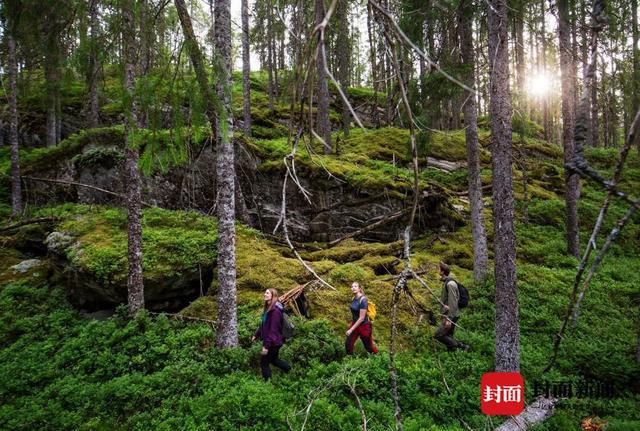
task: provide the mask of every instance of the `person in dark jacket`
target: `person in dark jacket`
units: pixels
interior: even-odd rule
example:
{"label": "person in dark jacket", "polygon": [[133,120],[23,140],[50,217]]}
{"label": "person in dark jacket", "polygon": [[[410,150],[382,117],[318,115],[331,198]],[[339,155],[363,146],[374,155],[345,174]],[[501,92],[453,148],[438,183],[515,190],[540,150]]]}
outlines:
{"label": "person in dark jacket", "polygon": [[445,345],[450,352],[459,349],[466,351],[470,351],[470,346],[460,341],[454,339],[455,326],[461,314],[461,312],[458,306],[459,294],[458,284],[454,279],[450,277],[450,269],[448,265],[440,261],[439,268],[440,277],[444,284],[440,299],[441,307],[441,323],[434,334],[434,338]]}
{"label": "person in dark jacket", "polygon": [[358,282],[353,282],[351,288],[354,298],[350,305],[350,310],[352,315],[352,319],[350,327],[346,332],[345,348],[348,355],[352,355],[355,343],[360,336],[366,351],[374,354],[379,352],[373,341],[372,334],[372,326],[367,316],[368,301],[361,287]]}
{"label": "person in dark jacket", "polygon": [[276,289],[270,288],[264,292],[264,308],[260,325],[252,338],[252,342],[259,338],[264,343],[261,352],[261,367],[262,375],[265,381],[271,377],[270,363],[274,365],[286,373],[290,372],[291,366],[285,361],[278,358],[279,351],[285,341],[282,333],[283,321],[283,313],[284,307],[278,300],[278,293]]}

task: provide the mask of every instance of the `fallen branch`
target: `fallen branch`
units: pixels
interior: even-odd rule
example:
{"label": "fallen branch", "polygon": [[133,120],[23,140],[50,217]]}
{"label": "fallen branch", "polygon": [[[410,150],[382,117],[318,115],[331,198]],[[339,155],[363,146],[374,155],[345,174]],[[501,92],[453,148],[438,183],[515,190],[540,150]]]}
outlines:
{"label": "fallen branch", "polygon": [[[469,190],[465,190],[460,192],[456,191],[449,192],[450,195],[455,196],[468,196]],[[484,193],[484,191],[488,191],[492,189],[492,184],[489,184],[482,186],[481,189]]]}
{"label": "fallen branch", "polygon": [[356,379],[357,375],[352,379],[345,378],[345,383],[354,397],[355,402],[358,409],[360,413],[362,420],[362,431],[367,431],[367,425],[368,421],[365,414],[364,408],[358,395],[356,391]]}
{"label": "fallen branch", "polygon": [[[312,251],[321,251],[325,249],[317,245],[312,245],[298,242],[291,240],[291,242],[295,247],[305,249]],[[282,245],[289,245],[284,238],[278,236],[265,233],[262,233],[263,236],[271,241],[275,242]]]}
{"label": "fallen branch", "polygon": [[[118,193],[91,185],[72,181],[54,179],[34,177],[26,176],[22,176],[23,179],[28,180],[60,184],[69,185],[86,188],[94,190],[124,199],[127,198],[122,194]],[[142,204],[147,207],[151,207],[153,206],[143,201]]]}
{"label": "fallen branch", "polygon": [[531,404],[521,413],[517,416],[512,417],[497,428],[495,431],[525,431],[533,426],[543,422],[553,415],[556,399],[550,398],[539,397],[536,401]]}
{"label": "fallen branch", "polygon": [[18,228],[26,225],[42,223],[46,223],[60,220],[60,217],[40,217],[42,218],[37,218],[25,220],[9,225],[0,228],[0,232],[3,232]]}
{"label": "fallen branch", "polygon": [[202,323],[206,323],[213,326],[215,329],[216,322],[213,320],[206,319],[188,316],[183,315],[175,313],[161,312],[156,312],[148,311],[147,310],[148,314],[159,316],[164,315],[181,321],[185,320],[194,321]]}
{"label": "fallen branch", "polygon": [[385,225],[402,217],[409,210],[402,210],[389,215],[382,219],[370,224],[363,227],[355,231],[343,236],[328,243],[328,247],[332,247],[345,240],[358,236],[374,229],[381,226]]}

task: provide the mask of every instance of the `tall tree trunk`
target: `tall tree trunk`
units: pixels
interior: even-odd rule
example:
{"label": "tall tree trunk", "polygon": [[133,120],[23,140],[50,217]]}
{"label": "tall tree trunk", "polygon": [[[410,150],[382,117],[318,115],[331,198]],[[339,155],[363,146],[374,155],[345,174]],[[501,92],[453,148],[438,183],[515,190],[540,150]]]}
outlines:
{"label": "tall tree trunk", "polygon": [[489,30],[489,58],[494,60],[490,62],[490,98],[489,105],[492,140],[491,144],[493,177],[495,278],[496,282],[495,321],[495,370],[500,372],[519,371],[520,365],[519,320],[516,281],[516,246],[514,224],[514,200],[513,195],[511,110],[509,80],[508,26],[506,0],[489,0],[488,16]]}
{"label": "tall tree trunk", "polygon": [[[316,126],[316,132],[324,141],[324,154],[333,154],[331,139],[331,128],[329,116],[329,94],[327,78],[325,67],[326,59],[324,55],[325,50],[321,49],[320,44],[324,43],[321,39],[320,31],[318,34],[318,52],[316,60],[317,80],[317,103]],[[321,24],[325,16],[324,0],[315,0],[315,9],[316,25]]]}
{"label": "tall tree trunk", "polygon": [[250,68],[249,25],[249,21],[248,0],[241,0],[241,7],[242,33],[242,51],[243,73],[243,118],[244,116],[243,128],[244,132],[247,136],[251,136],[251,123],[252,123],[250,107],[250,84],[249,80]]}
{"label": "tall tree trunk", "polygon": [[[632,108],[631,117],[640,109],[640,50],[638,46],[640,36],[638,28],[638,0],[631,0],[632,30],[633,56],[633,91]],[[640,152],[640,141],[638,141],[637,151]]]}
{"label": "tall tree trunk", "polygon": [[217,65],[222,78],[216,83],[216,89],[218,96],[222,103],[222,112],[218,114],[219,123],[217,127],[217,176],[218,198],[217,206],[218,224],[218,283],[217,336],[216,343],[219,348],[238,347],[237,311],[236,300],[236,261],[235,238],[235,172],[234,151],[232,142],[233,130],[233,123],[231,99],[231,25],[230,0],[215,0],[215,42]]}
{"label": "tall tree trunk", "polygon": [[98,35],[99,27],[98,16],[98,0],[89,0],[89,18],[90,46],[88,70],[87,73],[89,94],[88,101],[88,124],[90,128],[96,128],[99,124],[99,105],[98,82],[99,65],[98,62]]}
{"label": "tall tree trunk", "polygon": [[62,135],[62,114],[61,91],[60,87],[61,83],[61,70],[58,68],[56,72],[56,79],[57,81],[55,97],[55,138],[56,144],[60,143]]}
{"label": "tall tree trunk", "polygon": [[[153,36],[154,30],[152,18],[152,13],[150,9],[149,0],[139,0],[139,14],[140,18],[139,31],[140,36],[139,40],[138,61],[139,72],[140,76],[146,76],[149,72],[152,66],[152,54]],[[139,117],[138,120],[139,127],[147,128],[149,122],[147,109],[138,112]]]}
{"label": "tall tree trunk", "polygon": [[[349,85],[350,67],[350,58],[349,54],[350,48],[349,39],[348,0],[343,0],[338,2],[336,11],[337,37],[338,77],[340,84],[346,95],[348,94],[347,90]],[[342,121],[342,129],[345,136],[349,136],[349,127],[351,120],[350,110],[345,102],[341,99]]]}
{"label": "tall tree trunk", "polygon": [[[600,147],[600,143],[599,134],[600,136],[599,127],[600,123],[599,122],[598,105],[597,82],[597,74],[598,73],[594,72],[591,82],[591,123],[592,127],[591,136],[592,134],[591,140],[593,147]],[[594,67],[597,72],[597,40],[597,39],[592,43],[596,44],[592,49],[596,56],[592,60],[594,63]]]}
{"label": "tall tree trunk", "polygon": [[[469,92],[465,92],[466,100],[463,106],[466,140],[468,171],[469,197],[471,213],[471,220],[474,256],[474,279],[479,282],[486,278],[490,269],[489,264],[486,233],[484,223],[482,190],[480,176],[480,165],[478,147],[477,118],[477,112],[474,94]],[[460,39],[462,61],[467,69],[465,81],[469,87],[473,87],[475,82],[475,61],[472,26],[473,12],[470,0],[461,0],[458,11]]]}
{"label": "tall tree trunk", "polygon": [[138,167],[139,154],[134,139],[135,132],[139,125],[139,115],[137,103],[135,99],[136,61],[136,29],[135,16],[136,0],[122,0],[124,67],[124,85],[130,105],[129,112],[125,121],[124,129],[125,145],[125,170],[127,178],[126,195],[125,199],[128,212],[128,278],[127,282],[129,315],[134,316],[144,307],[144,293],[142,264],[143,260],[142,241],[141,182]]}
{"label": "tall tree trunk", "polygon": [[[587,74],[588,76],[589,54],[589,39],[587,17],[586,12],[588,0],[581,0],[580,7],[581,45],[582,69],[583,85],[587,85],[588,81]],[[590,109],[586,112],[587,124],[588,130],[591,131],[593,127],[592,122]],[[589,147],[593,146],[592,136],[591,132],[589,132],[586,137],[585,145]]]}
{"label": "tall tree trunk", "polygon": [[516,80],[518,99],[518,108],[524,121],[524,114],[526,110],[525,104],[526,98],[524,93],[525,89],[525,76],[524,29],[524,14],[525,2],[519,1],[517,4],[515,13],[514,22],[515,48],[515,57],[517,82]]}
{"label": "tall tree trunk", "polygon": [[[546,21],[545,0],[540,0],[541,8],[541,22],[542,44],[542,58],[543,72],[548,75],[547,66],[547,44],[546,25]],[[552,137],[551,123],[549,115],[549,107],[548,100],[545,96],[543,99],[543,116],[544,138],[547,141],[551,141]]]}
{"label": "tall tree trunk", "polygon": [[[574,151],[574,108],[575,96],[574,61],[572,53],[571,34],[569,19],[568,0],[557,0],[559,19],[558,29],[561,69],[563,136],[564,160],[565,164],[573,159]],[[567,246],[568,253],[579,258],[579,249],[577,204],[579,189],[579,176],[565,169],[566,228]]]}
{"label": "tall tree trunk", "polygon": [[59,83],[57,68],[55,61],[52,57],[54,53],[50,53],[45,59],[44,71],[47,91],[46,100],[46,143],[47,147],[53,146],[57,144],[57,121],[56,117],[57,109],[57,87]]}
{"label": "tall tree trunk", "polygon": [[271,41],[274,37],[273,32],[273,27],[271,19],[271,5],[270,2],[267,6],[267,39],[266,43],[267,57],[268,85],[267,91],[268,95],[269,109],[273,111],[274,109],[274,102],[275,90],[273,73],[274,69],[274,61],[272,49],[272,45]]}
{"label": "tall tree trunk", "polygon": [[371,74],[373,92],[372,115],[372,121],[375,127],[379,128],[380,126],[378,98],[378,77],[376,61],[376,53],[373,26],[373,13],[371,4],[367,1],[367,28],[368,34]]}
{"label": "tall tree trunk", "polygon": [[18,216],[22,211],[21,181],[20,175],[18,128],[17,95],[17,65],[15,40],[13,36],[13,29],[5,27],[5,34],[7,38],[7,46],[8,50],[7,55],[8,64],[9,86],[8,98],[10,127],[9,134],[9,138],[11,149],[11,181],[12,217]]}

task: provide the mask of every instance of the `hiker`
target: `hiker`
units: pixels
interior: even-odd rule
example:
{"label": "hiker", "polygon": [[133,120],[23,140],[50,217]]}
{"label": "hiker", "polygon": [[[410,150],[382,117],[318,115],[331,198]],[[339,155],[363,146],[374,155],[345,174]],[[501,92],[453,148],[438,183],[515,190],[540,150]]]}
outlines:
{"label": "hiker", "polygon": [[351,290],[354,295],[354,299],[350,305],[350,309],[352,316],[351,324],[346,332],[346,340],[345,345],[347,354],[352,356],[355,343],[358,337],[360,337],[367,352],[374,354],[379,352],[373,341],[372,334],[372,325],[367,315],[368,305],[368,300],[364,294],[363,290],[358,282],[353,282],[351,286]]}
{"label": "hiker", "polygon": [[450,352],[460,348],[465,351],[470,351],[470,346],[454,339],[453,337],[455,329],[455,325],[459,318],[461,313],[458,305],[460,295],[457,281],[450,277],[450,269],[448,265],[443,262],[439,262],[439,272],[441,279],[444,283],[441,295],[440,302],[443,304],[441,310],[441,323],[434,335],[435,339],[444,344]]}
{"label": "hiker", "polygon": [[270,364],[274,365],[286,373],[290,372],[291,366],[286,362],[278,357],[280,349],[284,342],[284,338],[282,330],[283,324],[283,314],[284,306],[278,300],[278,293],[276,289],[270,288],[264,292],[264,306],[261,323],[250,341],[254,342],[257,338],[263,341],[263,346],[261,352],[261,358],[260,362],[262,375],[266,382],[271,376]]}

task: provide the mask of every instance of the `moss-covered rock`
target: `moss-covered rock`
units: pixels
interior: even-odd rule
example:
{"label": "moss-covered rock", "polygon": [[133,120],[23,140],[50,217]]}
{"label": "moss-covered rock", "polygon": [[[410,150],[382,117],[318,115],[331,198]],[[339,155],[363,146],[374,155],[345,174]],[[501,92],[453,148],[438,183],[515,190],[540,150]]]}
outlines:
{"label": "moss-covered rock", "polygon": [[[146,300],[151,308],[170,309],[187,302],[201,290],[206,291],[213,276],[213,267],[216,259],[217,227],[215,219],[204,217],[188,212],[176,212],[153,208],[143,211],[143,273]],[[66,276],[71,289],[71,300],[84,307],[91,308],[126,302],[127,282],[127,249],[126,214],[123,210],[115,208],[77,206],[73,208],[66,206],[59,211],[66,216],[56,229],[73,239],[64,247],[50,250],[58,256],[58,265],[68,266]]]}

